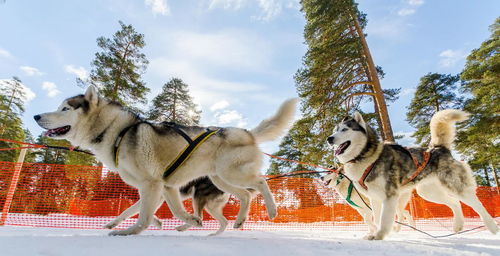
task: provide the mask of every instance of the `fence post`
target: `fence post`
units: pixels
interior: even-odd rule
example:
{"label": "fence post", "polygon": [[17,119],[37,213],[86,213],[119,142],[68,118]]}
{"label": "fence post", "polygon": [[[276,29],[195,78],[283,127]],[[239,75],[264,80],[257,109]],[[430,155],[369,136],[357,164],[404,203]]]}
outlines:
{"label": "fence post", "polygon": [[3,207],[1,216],[0,221],[0,226],[5,224],[10,208],[19,179],[23,164],[27,149],[25,148],[21,150],[18,159],[17,163],[15,164],[14,171],[9,188],[7,194],[5,202]]}

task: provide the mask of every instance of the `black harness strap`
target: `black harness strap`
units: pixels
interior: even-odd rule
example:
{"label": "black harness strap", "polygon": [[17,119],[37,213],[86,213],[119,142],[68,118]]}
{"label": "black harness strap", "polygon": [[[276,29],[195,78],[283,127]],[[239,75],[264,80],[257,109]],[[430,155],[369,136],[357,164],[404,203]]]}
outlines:
{"label": "black harness strap", "polygon": [[196,148],[203,142],[211,136],[219,131],[220,130],[212,130],[208,129],[193,140],[190,139],[189,136],[179,129],[175,129],[178,133],[184,137],[189,144],[182,152],[167,168],[163,175],[163,178],[167,178],[169,176],[187,160],[191,155]]}
{"label": "black harness strap", "polygon": [[118,168],[118,160],[119,148],[123,139],[123,138],[128,131],[132,128],[142,123],[144,123],[144,121],[140,121],[136,123],[127,127],[120,131],[120,132],[114,143],[113,147],[113,151],[115,163],[115,164]]}

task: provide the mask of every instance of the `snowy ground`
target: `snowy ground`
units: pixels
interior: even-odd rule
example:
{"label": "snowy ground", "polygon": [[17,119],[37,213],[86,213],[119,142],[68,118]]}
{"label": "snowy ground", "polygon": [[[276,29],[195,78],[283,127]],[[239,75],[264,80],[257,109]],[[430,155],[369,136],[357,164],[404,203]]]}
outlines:
{"label": "snowy ground", "polygon": [[361,239],[363,232],[289,231],[240,231],[230,230],[218,237],[206,237],[212,231],[189,231],[182,233],[174,231],[158,231],[148,230],[137,236],[121,237],[107,237],[108,230],[59,229],[14,227],[0,227],[0,255],[14,256],[18,255],[29,256],[58,256],[69,255],[73,256],[88,255],[142,255],[146,256],[163,255],[181,255],[185,256],[196,255],[249,255],[256,256],[329,255],[341,256],[346,255],[352,256],[361,255],[365,256],[394,255],[402,256],[411,255],[500,255],[500,235],[493,235],[486,231],[456,236],[449,238],[433,239],[412,231],[403,231],[397,234],[393,234],[385,241],[365,241]]}

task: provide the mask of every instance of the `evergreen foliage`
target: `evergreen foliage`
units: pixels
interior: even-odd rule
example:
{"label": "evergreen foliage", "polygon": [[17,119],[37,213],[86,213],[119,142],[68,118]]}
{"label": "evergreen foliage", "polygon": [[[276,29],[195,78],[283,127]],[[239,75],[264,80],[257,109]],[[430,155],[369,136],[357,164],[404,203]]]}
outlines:
{"label": "evergreen foliage", "polygon": [[[10,80],[6,80],[0,81],[0,138],[10,139],[11,140],[24,141],[26,135],[21,118],[21,116],[24,112],[24,103],[26,99],[26,95],[23,89],[22,81],[18,77],[14,77]],[[7,151],[0,151],[0,161],[16,162],[19,150],[9,150]],[[18,146],[11,143],[0,141],[0,148],[9,148]]]}
{"label": "evergreen foliage", "polygon": [[[276,155],[290,159],[318,164],[326,166],[330,165],[334,159],[332,152],[325,143],[335,125],[347,115],[359,109],[362,103],[370,101],[374,104],[374,113],[366,113],[367,119],[371,124],[380,129],[382,135],[389,140],[393,139],[390,123],[388,119],[382,120],[382,112],[386,111],[385,100],[389,99],[396,100],[400,89],[380,90],[379,79],[385,75],[381,68],[373,64],[362,31],[367,23],[366,15],[360,12],[353,0],[324,1],[320,0],[301,0],[302,8],[306,21],[304,36],[308,49],[303,59],[303,67],[296,72],[295,79],[298,93],[302,100],[301,109],[303,116],[294,126],[282,142]],[[291,163],[286,163],[280,160],[272,159],[269,173],[276,173],[312,168]],[[383,100],[377,99],[380,93]]]}
{"label": "evergreen foliage", "polygon": [[494,175],[498,187],[498,176],[497,172],[500,161],[500,119],[499,117],[500,109],[500,17],[490,26],[491,36],[487,40],[483,42],[479,48],[473,50],[467,58],[467,62],[461,75],[463,92],[472,96],[465,101],[464,110],[472,114],[462,131],[458,135],[457,148],[463,155],[467,156],[470,163],[486,173],[490,173]]}
{"label": "evergreen foliage", "polygon": [[152,105],[148,113],[148,118],[160,122],[166,121],[178,123],[178,124],[190,126],[199,124],[201,112],[193,102],[192,98],[189,94],[188,85],[178,78],[173,78],[162,87],[162,91],[152,100]]}
{"label": "evergreen foliage", "polygon": [[92,70],[90,74],[89,83],[97,86],[103,96],[130,107],[137,103],[145,104],[147,102],[146,95],[149,91],[141,77],[145,71],[149,62],[146,58],[145,54],[140,51],[145,46],[144,35],[136,32],[132,25],[126,25],[120,21],[121,30],[117,31],[112,38],[99,37],[96,42],[102,51],[95,54],[95,59],[92,63]]}
{"label": "evergreen foliage", "polygon": [[416,130],[412,136],[416,139],[416,143],[422,146],[427,146],[430,141],[430,131],[429,126],[432,116],[437,112],[441,110],[451,108],[460,109],[462,104],[462,99],[457,93],[459,77],[458,75],[452,75],[433,73],[429,73],[420,78],[420,82],[416,89],[414,96],[408,107],[407,116],[407,120]]}

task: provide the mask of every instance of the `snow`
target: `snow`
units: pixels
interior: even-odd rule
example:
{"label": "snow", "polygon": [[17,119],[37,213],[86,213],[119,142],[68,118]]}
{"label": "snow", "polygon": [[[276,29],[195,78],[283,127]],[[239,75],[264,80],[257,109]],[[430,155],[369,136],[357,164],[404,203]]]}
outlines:
{"label": "snow", "polygon": [[196,255],[242,255],[263,256],[270,255],[274,256],[283,255],[289,256],[298,255],[331,255],[340,256],[347,255],[352,256],[361,255],[365,256],[394,255],[402,256],[411,255],[500,255],[500,235],[493,235],[486,231],[459,235],[447,238],[433,239],[412,231],[404,231],[390,235],[385,241],[368,241],[362,240],[363,232],[357,231],[350,232],[317,230],[313,229],[301,231],[247,231],[229,230],[219,236],[213,237],[206,236],[213,231],[187,231],[182,233],[174,231],[158,230],[147,230],[139,235],[124,237],[109,237],[106,230],[39,228],[5,226],[0,228],[0,255],[46,256],[81,255],[145,255],[149,256],[160,255],[181,255],[185,256]]}

